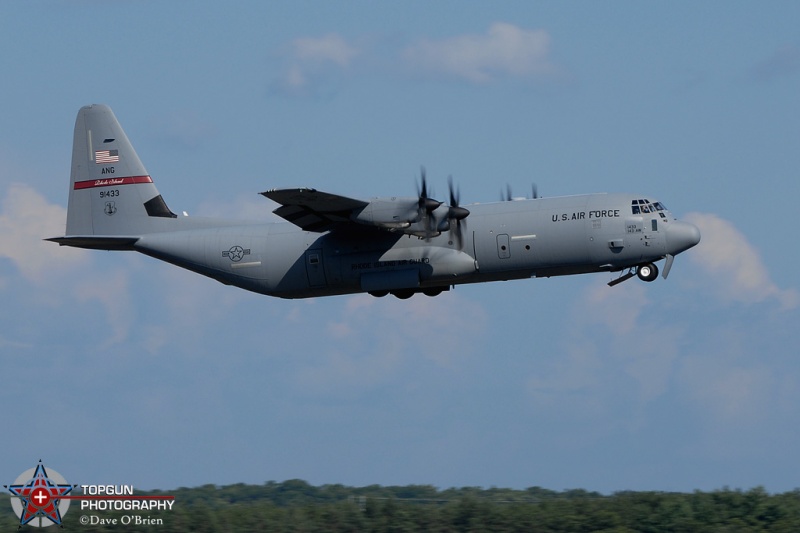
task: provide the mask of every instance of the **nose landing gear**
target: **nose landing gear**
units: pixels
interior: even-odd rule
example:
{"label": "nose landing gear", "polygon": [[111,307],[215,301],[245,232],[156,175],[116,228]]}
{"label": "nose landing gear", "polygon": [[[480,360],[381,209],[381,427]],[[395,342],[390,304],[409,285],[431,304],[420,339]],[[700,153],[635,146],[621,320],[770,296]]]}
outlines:
{"label": "nose landing gear", "polygon": [[609,286],[614,286],[627,280],[636,275],[643,281],[650,282],[654,281],[658,275],[658,269],[656,265],[652,263],[644,263],[631,268],[624,274],[608,283]]}
{"label": "nose landing gear", "polygon": [[637,274],[639,278],[643,281],[650,282],[654,281],[658,275],[658,269],[656,265],[652,263],[648,263],[637,266]]}

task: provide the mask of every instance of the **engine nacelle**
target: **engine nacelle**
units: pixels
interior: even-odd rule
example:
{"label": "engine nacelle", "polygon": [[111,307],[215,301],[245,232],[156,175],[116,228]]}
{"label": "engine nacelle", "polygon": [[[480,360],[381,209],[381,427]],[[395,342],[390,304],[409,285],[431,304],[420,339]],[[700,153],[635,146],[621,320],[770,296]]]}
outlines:
{"label": "engine nacelle", "polygon": [[419,203],[417,198],[401,197],[394,197],[390,198],[380,198],[372,199],[369,204],[357,213],[355,213],[351,216],[351,220],[358,223],[377,226],[387,228],[394,228],[401,229],[405,228],[419,220]]}

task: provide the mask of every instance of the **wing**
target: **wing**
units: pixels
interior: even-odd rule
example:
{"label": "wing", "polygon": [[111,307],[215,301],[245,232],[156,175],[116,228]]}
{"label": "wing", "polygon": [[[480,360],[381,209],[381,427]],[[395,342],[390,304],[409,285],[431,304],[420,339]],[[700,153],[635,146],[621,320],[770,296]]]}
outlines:
{"label": "wing", "polygon": [[467,210],[456,206],[445,206],[441,202],[424,197],[393,197],[375,198],[365,201],[322,192],[312,189],[302,188],[298,189],[278,189],[260,193],[282,205],[274,213],[305,230],[314,232],[337,231],[363,231],[368,228],[377,229],[394,233],[398,232],[428,239],[450,229],[451,220],[457,221],[469,214]]}
{"label": "wing", "polygon": [[307,188],[275,189],[259,193],[282,205],[273,212],[304,230],[315,232],[323,232],[331,230],[344,224],[357,224],[355,220],[360,212],[369,205],[369,202],[323,192]]}

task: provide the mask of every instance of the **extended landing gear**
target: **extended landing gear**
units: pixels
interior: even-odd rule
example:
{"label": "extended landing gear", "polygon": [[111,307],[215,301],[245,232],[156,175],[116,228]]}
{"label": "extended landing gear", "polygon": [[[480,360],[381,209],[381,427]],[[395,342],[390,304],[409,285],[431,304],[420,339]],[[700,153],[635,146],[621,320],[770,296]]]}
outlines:
{"label": "extended landing gear", "polygon": [[630,268],[626,273],[608,283],[609,286],[614,286],[627,280],[636,275],[643,281],[650,282],[654,281],[658,275],[658,269],[656,265],[652,263],[646,263]]}
{"label": "extended landing gear", "polygon": [[386,290],[370,291],[369,294],[375,297],[383,297],[389,294],[391,294],[400,299],[407,299],[417,293],[421,293],[427,296],[432,297],[436,296],[450,289],[449,287],[433,287],[420,290],[410,289],[399,289],[390,291]]}
{"label": "extended landing gear", "polygon": [[652,263],[646,263],[638,266],[637,270],[637,274],[639,278],[643,281],[650,282],[654,281],[658,275],[658,269],[656,265]]}

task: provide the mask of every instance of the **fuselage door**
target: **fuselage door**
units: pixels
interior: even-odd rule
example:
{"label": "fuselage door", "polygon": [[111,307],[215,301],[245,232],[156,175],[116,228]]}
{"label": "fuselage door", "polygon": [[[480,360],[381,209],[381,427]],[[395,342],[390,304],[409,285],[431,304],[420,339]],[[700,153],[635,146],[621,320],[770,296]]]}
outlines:
{"label": "fuselage door", "polygon": [[310,249],[305,252],[305,258],[306,268],[309,285],[311,287],[321,287],[327,285],[326,281],[323,262],[323,255],[321,249]]}

